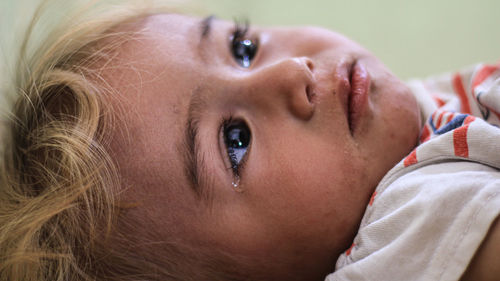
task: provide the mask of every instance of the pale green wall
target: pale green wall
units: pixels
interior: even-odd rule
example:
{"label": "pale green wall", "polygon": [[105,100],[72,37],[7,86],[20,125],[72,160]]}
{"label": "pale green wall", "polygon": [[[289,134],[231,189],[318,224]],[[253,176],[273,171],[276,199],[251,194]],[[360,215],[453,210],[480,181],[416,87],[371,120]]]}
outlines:
{"label": "pale green wall", "polygon": [[[379,1],[359,0],[201,0],[191,0],[197,2],[209,13],[214,13],[223,18],[231,19],[235,16],[247,16],[254,23],[262,25],[318,25],[330,28],[345,34],[362,44],[378,56],[397,74],[402,78],[419,77],[454,69],[481,61],[496,62],[500,60],[500,0],[416,0],[412,1],[400,0],[383,0]],[[23,11],[29,10],[37,0],[0,0],[1,33],[10,30],[9,24],[5,24],[6,18],[11,23],[23,19]],[[5,39],[5,32],[1,35]]]}
{"label": "pale green wall", "polygon": [[207,0],[201,1],[208,11],[216,13],[222,17],[231,19],[233,15],[249,17],[255,24],[275,24],[295,25],[299,24],[318,25],[339,31],[359,42],[378,56],[397,74],[402,78],[419,77],[455,69],[481,61],[490,62],[500,62],[500,0],[384,0],[378,1],[358,0],[251,0]]}

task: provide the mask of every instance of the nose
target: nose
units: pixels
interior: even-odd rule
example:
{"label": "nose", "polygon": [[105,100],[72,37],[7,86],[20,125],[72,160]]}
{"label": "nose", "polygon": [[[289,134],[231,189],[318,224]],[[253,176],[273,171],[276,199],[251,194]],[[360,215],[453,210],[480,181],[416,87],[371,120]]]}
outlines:
{"label": "nose", "polygon": [[264,109],[268,109],[274,112],[280,112],[284,109],[295,117],[304,120],[309,120],[312,116],[314,112],[314,77],[313,73],[314,67],[313,61],[306,57],[292,57],[275,62],[255,71],[250,78],[252,84],[249,88],[249,97],[253,98],[256,103]]}

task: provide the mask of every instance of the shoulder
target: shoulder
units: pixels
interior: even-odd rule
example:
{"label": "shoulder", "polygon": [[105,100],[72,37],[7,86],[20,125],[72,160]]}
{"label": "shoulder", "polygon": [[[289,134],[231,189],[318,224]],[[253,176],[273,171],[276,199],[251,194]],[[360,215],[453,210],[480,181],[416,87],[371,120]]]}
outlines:
{"label": "shoulder", "polygon": [[491,226],[489,231],[468,267],[466,271],[460,280],[465,281],[473,280],[476,281],[493,281],[498,280],[498,276],[500,276],[500,217],[497,217]]}

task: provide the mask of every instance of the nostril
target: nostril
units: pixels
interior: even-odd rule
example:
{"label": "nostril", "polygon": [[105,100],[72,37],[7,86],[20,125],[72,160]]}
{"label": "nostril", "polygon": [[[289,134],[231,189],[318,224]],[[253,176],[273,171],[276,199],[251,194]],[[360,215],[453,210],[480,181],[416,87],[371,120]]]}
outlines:
{"label": "nostril", "polygon": [[313,60],[307,59],[306,58],[306,63],[307,67],[311,70],[309,71],[313,71],[314,69],[314,65],[312,61]]}
{"label": "nostril", "polygon": [[310,86],[308,84],[305,89],[307,98],[309,103],[312,103],[314,98],[314,94],[315,95],[313,91],[312,91]]}

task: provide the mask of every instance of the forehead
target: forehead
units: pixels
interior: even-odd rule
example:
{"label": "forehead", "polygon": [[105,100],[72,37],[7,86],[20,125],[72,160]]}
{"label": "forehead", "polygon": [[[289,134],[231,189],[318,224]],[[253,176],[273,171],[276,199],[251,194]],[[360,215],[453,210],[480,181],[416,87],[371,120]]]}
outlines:
{"label": "forehead", "polygon": [[[155,15],[142,20],[132,27],[136,32],[129,41],[119,47],[118,54],[105,68],[105,79],[117,93],[111,100],[111,105],[116,113],[118,121],[114,127],[112,148],[113,154],[122,174],[129,185],[140,186],[143,193],[154,192],[162,184],[174,188],[185,188],[184,176],[180,164],[183,160],[179,152],[184,128],[188,101],[191,94],[196,87],[202,73],[196,70],[196,45],[199,35],[198,20],[180,15]],[[176,191],[177,195],[183,194]]]}
{"label": "forehead", "polygon": [[178,51],[186,52],[193,51],[193,48],[186,48],[189,47],[195,47],[199,39],[200,26],[198,18],[175,14],[159,14],[146,17],[141,23],[142,32],[144,36],[143,40],[148,43],[157,45],[159,47],[168,47],[163,51],[167,52]]}
{"label": "forehead", "polygon": [[169,77],[168,72],[172,76],[183,72],[182,70],[193,66],[192,62],[197,55],[197,44],[199,41],[200,25],[198,19],[182,15],[168,14],[160,14],[147,17],[138,22],[132,24],[129,28],[134,29],[134,32],[129,41],[122,46],[119,52],[118,61],[125,64],[133,67],[137,67],[137,71],[149,72],[151,76],[159,76],[163,74]]}

